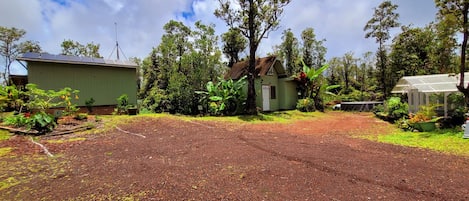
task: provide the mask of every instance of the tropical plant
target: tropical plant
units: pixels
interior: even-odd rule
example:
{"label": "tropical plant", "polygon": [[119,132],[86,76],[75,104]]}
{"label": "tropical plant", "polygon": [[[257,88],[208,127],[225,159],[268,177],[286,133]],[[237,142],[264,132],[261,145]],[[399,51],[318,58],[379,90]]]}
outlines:
{"label": "tropical plant", "polygon": [[31,119],[28,124],[28,128],[31,128],[36,130],[40,133],[42,133],[51,132],[57,125],[55,121],[55,119],[53,115],[43,112],[37,112],[39,113],[35,113],[30,119]]}
{"label": "tropical plant", "polygon": [[243,89],[246,83],[246,75],[240,79],[235,81],[231,80],[225,80],[219,77],[219,81],[216,83],[211,82],[211,81],[206,84],[207,91],[196,91],[197,94],[203,95],[200,102],[208,104],[208,108],[211,115],[221,115],[223,114],[228,115],[232,115],[241,112],[246,98],[246,95]]}
{"label": "tropical plant", "polygon": [[[321,92],[326,92],[327,90],[321,88],[326,87],[327,89],[327,84],[325,84],[325,80],[319,79],[329,66],[326,64],[321,67],[317,69],[307,66],[302,60],[303,67],[303,71],[299,73],[299,75],[295,78],[299,83],[299,91],[302,98],[313,98],[314,102],[315,109],[322,111],[324,110],[324,105],[322,96]],[[330,89],[334,88],[336,86],[332,86]]]}
{"label": "tropical plant", "polygon": [[314,100],[310,98],[307,98],[303,99],[299,99],[296,106],[296,109],[302,112],[313,112],[315,111],[315,107]]}
{"label": "tropical plant", "polygon": [[390,97],[389,99],[385,101],[384,106],[380,106],[375,108],[374,111],[375,115],[385,120],[393,122],[404,117],[408,117],[408,104],[404,102],[401,101],[401,98],[397,97]]}

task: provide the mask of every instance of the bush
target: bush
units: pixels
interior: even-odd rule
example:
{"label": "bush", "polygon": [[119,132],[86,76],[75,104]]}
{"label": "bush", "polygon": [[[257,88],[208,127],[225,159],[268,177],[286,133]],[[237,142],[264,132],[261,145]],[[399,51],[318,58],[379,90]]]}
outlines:
{"label": "bush", "polygon": [[26,117],[24,116],[26,115],[19,113],[21,114],[16,114],[11,116],[5,117],[4,122],[5,126],[6,125],[17,127],[27,127],[30,123],[30,119]]}
{"label": "bush", "polygon": [[116,110],[117,114],[127,114],[127,110],[129,106],[129,101],[128,96],[127,94],[123,94],[117,98],[117,106]]}
{"label": "bush", "polygon": [[375,115],[387,121],[393,122],[404,117],[408,117],[408,105],[407,103],[403,103],[399,97],[392,97],[385,101],[384,106],[379,106],[375,107],[374,111]]}
{"label": "bush", "polygon": [[95,100],[92,98],[89,99],[85,101],[86,108],[87,108],[89,113],[92,113],[93,107],[94,102],[95,104]]}
{"label": "bush", "polygon": [[18,114],[8,117],[5,118],[4,124],[16,127],[24,127],[29,130],[30,129],[34,129],[38,131],[40,133],[50,132],[51,131],[56,127],[55,118],[51,115],[44,112],[39,112],[29,117],[28,117],[24,114]]}
{"label": "bush", "polygon": [[31,117],[30,128],[32,128],[36,130],[40,133],[44,133],[53,131],[53,130],[57,125],[53,116],[44,112],[38,112]]}
{"label": "bush", "polygon": [[315,110],[315,104],[313,99],[307,98],[305,99],[299,99],[296,106],[296,109],[302,112],[314,112]]}

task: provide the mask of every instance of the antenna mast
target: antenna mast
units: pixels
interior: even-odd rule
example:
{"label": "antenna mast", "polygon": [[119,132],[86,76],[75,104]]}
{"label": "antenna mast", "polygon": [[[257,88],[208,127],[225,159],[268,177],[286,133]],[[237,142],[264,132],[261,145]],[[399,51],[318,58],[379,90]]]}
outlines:
{"label": "antenna mast", "polygon": [[120,48],[118,43],[117,22],[113,23],[115,24],[115,30],[116,44],[114,48],[108,58],[109,59],[111,58],[115,50],[116,50],[117,61],[118,60],[120,60],[120,52],[119,52],[120,50],[122,54],[127,61],[127,58],[123,51]]}
{"label": "antenna mast", "polygon": [[115,28],[116,42],[116,51],[117,55],[116,53],[117,57],[117,60],[121,59],[119,57],[119,47],[118,43],[117,30],[117,24],[115,21]]}

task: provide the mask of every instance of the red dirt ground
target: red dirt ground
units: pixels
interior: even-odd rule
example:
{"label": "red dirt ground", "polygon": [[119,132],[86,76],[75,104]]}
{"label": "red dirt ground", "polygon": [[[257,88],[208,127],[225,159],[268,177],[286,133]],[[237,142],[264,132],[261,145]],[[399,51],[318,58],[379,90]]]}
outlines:
{"label": "red dirt ground", "polygon": [[[354,138],[354,134],[383,134],[394,128],[366,113],[351,113],[331,112],[322,117],[290,123],[235,123],[204,121],[185,121],[172,118],[161,118],[139,117],[137,121],[119,127],[134,134],[125,133],[116,129],[105,133],[83,135],[87,140],[58,144],[47,143],[46,139],[63,139],[71,136],[50,137],[39,140],[56,156],[53,162],[35,161],[42,164],[43,171],[29,171],[25,182],[0,190],[0,200],[469,200],[469,158],[449,155],[426,150],[385,144]],[[43,155],[41,150],[24,137],[18,136],[0,144],[1,147],[15,145],[15,152],[18,156],[31,155]],[[17,176],[12,171],[0,172],[0,179]],[[0,158],[12,164],[21,157]],[[40,172],[53,175],[39,176]]]}

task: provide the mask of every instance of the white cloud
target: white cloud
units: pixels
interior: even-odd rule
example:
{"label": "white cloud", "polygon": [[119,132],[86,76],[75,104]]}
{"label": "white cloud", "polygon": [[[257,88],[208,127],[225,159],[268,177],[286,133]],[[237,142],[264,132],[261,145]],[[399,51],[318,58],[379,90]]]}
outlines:
{"label": "white cloud", "polygon": [[[15,27],[25,29],[27,33],[25,39],[38,41],[45,51],[56,54],[60,52],[60,45],[63,40],[70,39],[83,43],[93,42],[101,44],[101,53],[105,58],[109,56],[115,45],[115,22],[117,23],[119,44],[127,57],[138,57],[142,58],[148,55],[153,47],[158,44],[163,33],[163,25],[172,19],[183,21],[188,26],[192,26],[196,20],[200,20],[205,24],[216,24],[216,34],[221,34],[228,29],[225,23],[213,15],[214,10],[219,6],[218,0],[73,0],[67,0],[61,4],[53,0],[20,0],[8,1],[0,1],[0,12],[2,16],[0,20],[0,26]],[[378,6],[381,2],[380,0],[321,0],[317,1],[303,0],[294,0],[286,7],[278,30],[270,34],[268,39],[263,40],[257,55],[262,56],[272,51],[272,47],[281,43],[281,34],[284,29],[291,28],[298,38],[302,30],[308,27],[313,27],[318,39],[327,39],[325,44],[328,49],[327,57],[340,56],[347,52],[352,51],[358,56],[367,51],[376,51],[376,45],[373,39],[365,39],[363,28],[365,24],[372,16],[374,7]],[[423,26],[433,20],[436,12],[433,1],[425,0],[392,0],[399,5],[398,11],[401,16],[400,21],[404,24],[412,23],[416,26]],[[190,18],[185,19],[181,13],[191,14]]]}

